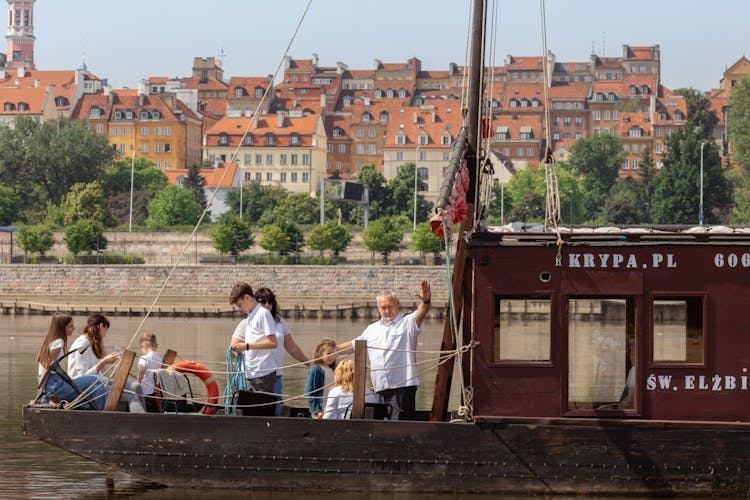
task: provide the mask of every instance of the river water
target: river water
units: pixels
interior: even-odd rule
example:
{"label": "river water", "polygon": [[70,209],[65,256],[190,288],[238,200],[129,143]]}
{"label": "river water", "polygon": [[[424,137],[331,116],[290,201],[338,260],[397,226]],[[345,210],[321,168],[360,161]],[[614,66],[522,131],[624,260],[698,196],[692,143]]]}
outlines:
{"label": "river water", "polygon": [[[36,390],[36,355],[49,325],[49,316],[0,316],[0,386],[5,397],[0,397],[0,438],[2,442],[0,457],[0,497],[5,498],[172,498],[245,498],[262,499],[299,498],[303,494],[282,492],[252,493],[232,491],[217,491],[179,490],[159,487],[21,435],[20,430],[21,405],[33,398]],[[180,358],[201,362],[215,372],[225,372],[226,347],[238,320],[230,318],[210,319],[182,318],[149,318],[139,330],[156,332],[161,354],[168,348],[177,351]],[[349,340],[359,334],[367,324],[366,320],[291,320],[286,321],[300,347],[309,357],[320,338],[327,337],[339,341]],[[111,317],[112,326],[104,342],[108,351],[118,347],[128,347],[141,322],[141,318]],[[423,374],[417,402],[418,410],[431,408],[435,377],[436,355],[424,352],[417,356],[422,371],[431,370]],[[426,320],[419,347],[420,351],[438,351],[443,327],[442,322]],[[287,368],[284,377],[284,394],[303,394],[305,366]],[[399,497],[392,494],[319,494],[305,492],[303,497],[327,499],[436,498],[435,495]],[[76,316],[74,337],[80,333],[85,323],[85,318]],[[450,408],[457,407],[458,391],[454,380]],[[139,354],[136,339],[130,348]],[[192,384],[197,393],[201,382]],[[301,400],[293,406],[305,406]],[[288,366],[294,362],[287,359]]]}

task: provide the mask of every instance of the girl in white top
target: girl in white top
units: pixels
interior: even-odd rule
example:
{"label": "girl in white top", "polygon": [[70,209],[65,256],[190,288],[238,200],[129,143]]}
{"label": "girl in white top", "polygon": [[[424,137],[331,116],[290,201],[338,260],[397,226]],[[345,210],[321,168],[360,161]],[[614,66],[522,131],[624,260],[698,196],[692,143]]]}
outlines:
{"label": "girl in white top", "polygon": [[[334,386],[330,391],[327,398],[325,412],[323,416],[324,419],[342,419],[350,417],[350,408],[353,402],[354,361],[348,359],[340,362],[337,366],[334,372]],[[378,398],[367,388],[365,388],[365,401],[369,403],[377,402]]]}
{"label": "girl in white top", "polygon": [[141,336],[140,343],[140,347],[143,354],[138,362],[138,382],[141,383],[142,389],[146,402],[146,409],[150,412],[158,412],[160,408],[153,397],[145,397],[153,395],[155,391],[155,371],[162,368],[162,357],[157,353],[158,345],[155,333],[145,333]]}
{"label": "girl in white top", "polygon": [[71,336],[75,328],[72,316],[64,313],[55,313],[52,318],[49,330],[41,347],[37,355],[38,367],[37,382],[41,382],[42,378],[53,361],[60,360],[67,350],[67,345],[68,337]]}
{"label": "girl in white top", "polygon": [[[76,377],[82,375],[102,375],[102,370],[107,366],[118,361],[121,357],[121,353],[113,352],[104,356],[103,339],[110,327],[110,322],[106,317],[100,314],[93,314],[88,318],[84,333],[75,340],[71,348],[77,350],[70,355],[69,366],[70,377]],[[120,400],[128,403],[130,412],[137,413],[142,413],[146,411],[140,383],[128,381],[125,386]]]}

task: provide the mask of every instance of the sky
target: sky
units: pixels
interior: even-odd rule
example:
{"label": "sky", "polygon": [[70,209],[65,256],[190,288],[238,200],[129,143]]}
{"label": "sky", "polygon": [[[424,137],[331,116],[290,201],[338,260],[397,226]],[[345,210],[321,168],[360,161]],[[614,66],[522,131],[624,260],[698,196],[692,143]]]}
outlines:
{"label": "sky", "polygon": [[[263,76],[276,73],[309,0],[130,0],[124,3],[107,0],[35,0],[35,59],[37,68],[48,70],[75,69],[85,60],[88,70],[117,88],[137,86],[138,81],[151,76],[184,77],[191,75],[193,57],[222,57],[225,79],[234,76]],[[581,62],[589,60],[591,53],[612,57],[622,56],[622,45],[661,45],[662,83],[670,88],[691,87],[704,91],[717,87],[724,71],[750,50],[747,21],[750,17],[749,0],[631,0],[622,3],[609,0],[546,0],[546,44],[560,62]],[[308,59],[318,53],[320,66],[333,66],[342,61],[351,69],[370,69],[376,59],[390,63],[406,62],[411,57],[420,58],[424,70],[447,70],[450,62],[464,65],[470,0],[313,0],[288,53],[295,59]],[[506,55],[525,56],[542,54],[541,0],[497,0],[494,65],[502,65]]]}

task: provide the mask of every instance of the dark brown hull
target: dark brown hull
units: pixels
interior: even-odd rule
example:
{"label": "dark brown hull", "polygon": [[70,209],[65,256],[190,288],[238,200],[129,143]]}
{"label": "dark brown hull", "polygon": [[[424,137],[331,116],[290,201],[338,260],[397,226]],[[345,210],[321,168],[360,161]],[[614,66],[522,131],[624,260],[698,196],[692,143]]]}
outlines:
{"label": "dark brown hull", "polygon": [[592,420],[507,419],[469,424],[359,420],[343,421],[320,421],[299,418],[219,416],[68,411],[23,407],[23,432],[27,435],[142,478],[169,486],[212,488],[367,491],[442,492],[473,492],[515,494],[668,495],[747,494],[750,488],[750,424]]}

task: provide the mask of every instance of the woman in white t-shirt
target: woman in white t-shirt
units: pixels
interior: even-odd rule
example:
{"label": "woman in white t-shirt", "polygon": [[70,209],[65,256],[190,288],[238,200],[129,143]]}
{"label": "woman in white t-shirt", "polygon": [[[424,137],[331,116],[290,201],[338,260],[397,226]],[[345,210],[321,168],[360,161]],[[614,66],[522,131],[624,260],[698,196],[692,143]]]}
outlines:
{"label": "woman in white t-shirt", "polygon": [[[350,418],[350,408],[353,402],[354,361],[348,359],[340,362],[337,366],[334,372],[334,387],[329,391],[326,402],[326,406],[323,419],[339,419]],[[365,388],[365,402],[370,403],[374,403],[378,402],[377,396],[372,393],[369,388]]]}
{"label": "woman in white t-shirt", "polygon": [[88,409],[102,409],[104,405],[108,388],[94,376],[86,376],[76,377],[71,380],[66,376],[64,369],[60,366],[50,370],[51,365],[63,358],[67,350],[67,340],[76,329],[71,315],[63,313],[55,313],[52,318],[48,332],[37,355],[38,367],[38,373],[37,377],[40,391],[39,400],[45,402],[52,400],[56,402],[70,402],[79,397],[79,391],[86,393],[91,405],[83,404],[79,408]]}
{"label": "woman in white t-shirt", "polygon": [[140,341],[140,346],[142,354],[138,362],[138,381],[141,385],[146,405],[147,412],[159,412],[159,405],[155,397],[151,397],[155,392],[155,371],[162,368],[162,357],[157,353],[158,345],[155,333],[142,333]]}

